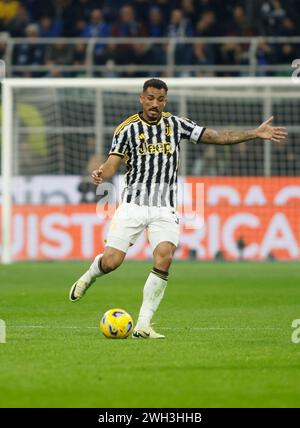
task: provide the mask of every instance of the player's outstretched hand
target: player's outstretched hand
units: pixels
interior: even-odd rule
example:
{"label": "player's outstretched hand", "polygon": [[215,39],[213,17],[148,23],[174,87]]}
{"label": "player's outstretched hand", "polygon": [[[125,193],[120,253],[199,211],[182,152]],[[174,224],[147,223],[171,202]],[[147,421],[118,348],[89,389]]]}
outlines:
{"label": "player's outstretched hand", "polygon": [[94,184],[97,185],[101,184],[103,181],[103,176],[102,178],[103,170],[100,166],[99,169],[93,171],[91,175],[92,179]]}
{"label": "player's outstretched hand", "polygon": [[288,135],[287,128],[283,127],[274,127],[272,126],[272,122],[274,118],[272,115],[270,118],[260,125],[257,129],[257,137],[263,139],[267,140],[271,140],[272,142],[276,142],[278,143],[286,139]]}

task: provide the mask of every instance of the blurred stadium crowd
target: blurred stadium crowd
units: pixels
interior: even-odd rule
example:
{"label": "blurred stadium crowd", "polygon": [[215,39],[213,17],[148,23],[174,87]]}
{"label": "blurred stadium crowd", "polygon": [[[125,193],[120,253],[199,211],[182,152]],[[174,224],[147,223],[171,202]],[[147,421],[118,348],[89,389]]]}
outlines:
{"label": "blurred stadium crowd", "polygon": [[[0,0],[0,57],[11,63],[9,75],[27,77],[74,77],[84,75],[87,67],[88,41],[96,37],[106,38],[114,37],[115,41],[97,42],[93,45],[92,58],[94,64],[106,67],[106,72],[98,69],[91,75],[99,76],[130,77],[164,76],[171,75],[164,71],[156,72],[149,68],[141,70],[135,67],[149,64],[160,65],[163,71],[167,60],[169,45],[159,44],[154,38],[164,37],[168,40],[177,40],[181,37],[254,37],[258,36],[273,37],[291,37],[300,35],[297,26],[300,21],[300,0],[132,0],[47,0]],[[189,149],[190,157],[187,167],[187,174],[194,175],[221,176],[264,175],[264,144],[260,142],[251,146],[245,144],[230,148],[213,146]],[[194,44],[176,44],[174,55],[175,63],[206,66],[216,64],[240,67],[249,61],[249,44],[231,41],[218,44],[210,44],[202,41]],[[81,173],[86,167],[95,150],[95,144],[86,143],[90,139],[83,135],[63,138],[62,151],[68,154],[61,163],[60,173],[75,174]],[[295,130],[290,135],[288,143],[272,145],[272,176],[300,175],[300,153],[297,134]],[[257,63],[262,65],[287,64],[289,77],[293,59],[300,58],[300,43],[273,43],[262,38],[258,42],[255,53]],[[26,144],[20,144],[24,149],[20,157],[20,172],[29,176],[39,163],[43,172],[51,173],[52,164],[48,162],[49,172],[42,162],[38,163]],[[175,76],[238,76],[247,74],[240,71],[202,71],[177,72]],[[117,44],[116,40],[121,40],[126,37],[133,38],[150,37],[154,42]],[[79,153],[82,147],[90,147],[79,161],[70,162],[71,153]],[[292,124],[299,119],[291,114],[296,110],[296,101],[285,109]],[[284,75],[278,71],[265,71],[263,75]],[[275,112],[279,120],[285,124],[287,118]],[[115,64],[124,66],[122,71],[115,70]],[[33,66],[43,66],[44,70],[36,70]],[[73,120],[80,125],[79,114]],[[66,42],[72,38],[76,38],[72,44]],[[82,66],[82,71],[75,70],[76,66]],[[110,142],[110,137],[105,143],[108,149]],[[58,145],[49,144],[50,150]],[[258,107],[258,117],[263,116]],[[59,66],[70,66],[67,70]],[[224,119],[227,109],[224,105]],[[12,45],[8,40],[14,40]]]}
{"label": "blurred stadium crowd", "polygon": [[[16,66],[37,65],[48,65],[50,70],[37,71],[15,71],[11,74],[30,77],[53,76],[75,76],[79,74],[71,70],[61,71],[50,66],[57,65],[77,66],[86,64],[87,44],[83,41],[70,44],[60,41],[49,45],[40,43],[42,38],[79,38],[88,39],[96,37],[106,38],[111,37],[123,38],[128,37],[165,37],[176,39],[183,37],[201,37],[232,36],[236,37],[275,36],[289,37],[298,35],[297,24],[300,17],[300,6],[298,0],[225,0],[134,0],[130,2],[123,0],[50,0],[46,2],[41,0],[0,0],[0,57],[5,59],[6,55],[11,55],[11,63]],[[162,44],[149,44],[137,43],[124,45],[109,43],[96,43],[93,52],[93,62],[97,65],[133,65],[155,64],[164,65],[167,61],[168,49]],[[176,46],[175,57],[175,64],[206,65],[242,65],[248,62],[249,46],[241,43],[226,43],[219,45],[197,43],[192,45],[182,44]],[[285,43],[279,45],[260,41],[256,50],[256,60],[259,65],[290,64],[292,58],[300,57],[299,44]],[[116,72],[114,76],[145,76],[145,72],[134,71],[134,68],[120,73]],[[12,52],[8,52],[7,38],[26,38],[13,45]],[[211,72],[210,75],[239,75],[239,72]],[[198,75],[196,71],[185,75]],[[26,39],[30,39],[31,43],[26,43]]]}

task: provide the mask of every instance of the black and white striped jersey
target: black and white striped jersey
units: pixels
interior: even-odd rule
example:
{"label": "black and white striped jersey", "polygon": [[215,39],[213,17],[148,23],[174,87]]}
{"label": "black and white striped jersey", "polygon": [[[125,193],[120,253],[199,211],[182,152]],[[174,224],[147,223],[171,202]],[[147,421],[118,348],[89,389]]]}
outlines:
{"label": "black and white striped jersey", "polygon": [[180,140],[185,139],[197,144],[206,130],[189,119],[183,118],[165,112],[157,122],[148,122],[143,119],[140,112],[130,117],[119,125],[115,131],[110,152],[109,154],[124,157],[127,168],[125,179],[126,186],[123,195],[123,202],[152,206],[166,206],[177,207],[177,186],[180,150]]}

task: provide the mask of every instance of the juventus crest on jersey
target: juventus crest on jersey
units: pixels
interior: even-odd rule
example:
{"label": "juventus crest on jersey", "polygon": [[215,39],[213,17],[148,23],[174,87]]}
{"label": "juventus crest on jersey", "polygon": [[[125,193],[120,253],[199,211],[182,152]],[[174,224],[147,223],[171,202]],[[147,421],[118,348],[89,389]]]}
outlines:
{"label": "juventus crest on jersey", "polygon": [[177,207],[177,186],[180,150],[180,140],[185,139],[197,144],[206,129],[188,119],[175,116],[170,113],[163,113],[160,119],[155,122],[147,122],[139,113],[130,117],[119,125],[115,131],[111,149],[109,154],[124,157],[127,168],[125,190],[123,194],[123,202],[152,206],[164,206]]}

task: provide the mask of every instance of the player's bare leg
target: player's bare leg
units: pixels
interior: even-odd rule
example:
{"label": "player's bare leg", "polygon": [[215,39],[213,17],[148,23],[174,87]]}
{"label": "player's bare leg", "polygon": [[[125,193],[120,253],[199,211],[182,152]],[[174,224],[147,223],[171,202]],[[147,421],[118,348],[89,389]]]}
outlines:
{"label": "player's bare leg", "polygon": [[156,338],[154,339],[164,338],[164,336],[155,332],[151,325],[151,320],[163,297],[165,289],[167,285],[168,276],[168,272],[171,265],[176,248],[175,245],[170,242],[161,242],[155,249],[153,254],[154,258],[154,266],[152,271],[148,277],[143,290],[143,301],[136,326],[133,333],[133,338]]}
{"label": "player's bare leg", "polygon": [[72,302],[77,301],[82,298],[90,286],[95,282],[97,278],[102,276],[118,268],[122,263],[125,257],[126,253],[111,247],[106,247],[104,253],[96,256],[93,262],[90,267],[73,285],[70,290],[69,297]]}

